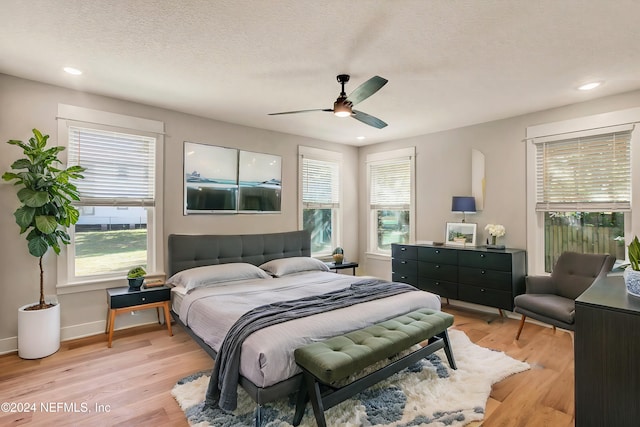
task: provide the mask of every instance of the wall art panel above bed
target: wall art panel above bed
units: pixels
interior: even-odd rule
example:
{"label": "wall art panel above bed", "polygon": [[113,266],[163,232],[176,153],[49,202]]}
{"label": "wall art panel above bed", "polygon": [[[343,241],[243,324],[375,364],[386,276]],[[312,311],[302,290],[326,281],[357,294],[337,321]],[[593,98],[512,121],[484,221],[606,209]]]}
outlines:
{"label": "wall art panel above bed", "polygon": [[276,213],[281,211],[282,169],[282,157],[275,155],[184,141],[184,214],[221,213],[225,214],[246,213]]}

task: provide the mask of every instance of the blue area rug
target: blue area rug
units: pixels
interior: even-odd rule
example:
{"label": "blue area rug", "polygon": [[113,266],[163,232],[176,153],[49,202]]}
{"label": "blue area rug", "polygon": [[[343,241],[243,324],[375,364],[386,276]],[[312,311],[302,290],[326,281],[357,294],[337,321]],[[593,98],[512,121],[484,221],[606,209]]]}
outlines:
{"label": "blue area rug", "polygon": [[[513,374],[529,369],[529,365],[514,359],[500,352],[474,345],[463,332],[450,329],[449,333],[458,370],[450,369],[443,351],[438,352],[325,412],[328,426],[369,426],[402,427],[433,426],[461,426],[484,418],[485,406],[493,384]],[[238,409],[230,414],[217,408],[204,410],[204,397],[209,379],[208,373],[201,372],[182,379],[173,388],[172,393],[183,410],[191,426],[206,427],[241,427],[254,425],[255,403],[243,390],[239,389]],[[263,427],[290,427],[295,408],[287,399],[263,406]],[[316,425],[310,403],[300,426],[311,427]]]}

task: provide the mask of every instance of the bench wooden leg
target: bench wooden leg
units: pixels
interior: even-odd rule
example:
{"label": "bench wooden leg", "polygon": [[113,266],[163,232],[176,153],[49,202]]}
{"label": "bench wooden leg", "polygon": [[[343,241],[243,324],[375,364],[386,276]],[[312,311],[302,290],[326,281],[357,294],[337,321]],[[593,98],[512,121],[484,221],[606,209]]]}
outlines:
{"label": "bench wooden leg", "polygon": [[303,383],[301,384],[297,395],[296,404],[296,409],[294,417],[292,423],[293,426],[298,426],[300,423],[303,417],[307,402],[309,401],[309,396],[308,389],[306,386],[306,379],[303,379]]}
{"label": "bench wooden leg", "polygon": [[436,335],[444,340],[444,350],[449,364],[452,369],[456,370],[457,368],[451,347],[447,329],[445,330],[439,334]]}
{"label": "bench wooden leg", "polygon": [[304,380],[306,384],[308,392],[313,408],[316,421],[318,427],[326,427],[326,421],[324,415],[324,407],[321,393],[319,384],[312,375],[305,371],[304,374]]}

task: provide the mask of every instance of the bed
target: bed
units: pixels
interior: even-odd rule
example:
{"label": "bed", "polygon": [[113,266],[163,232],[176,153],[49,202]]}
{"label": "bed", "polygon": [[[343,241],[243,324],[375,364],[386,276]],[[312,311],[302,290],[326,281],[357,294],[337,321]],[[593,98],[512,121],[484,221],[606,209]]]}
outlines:
{"label": "bed", "polygon": [[[374,278],[348,276],[332,272],[321,262],[310,257],[310,236],[305,230],[279,233],[251,235],[170,235],[168,241],[169,275],[176,286],[172,292],[172,316],[212,358],[216,358],[224,337],[239,317],[248,310],[283,299],[288,300],[334,292],[340,292],[357,282],[375,281]],[[427,292],[412,290],[269,326],[248,336],[242,345],[238,382],[257,404],[256,422],[259,423],[260,408],[263,404],[289,396],[299,389],[302,379],[293,357],[293,349],[311,342],[365,327],[420,308],[441,309],[439,296]],[[216,278],[209,283],[212,273]]]}

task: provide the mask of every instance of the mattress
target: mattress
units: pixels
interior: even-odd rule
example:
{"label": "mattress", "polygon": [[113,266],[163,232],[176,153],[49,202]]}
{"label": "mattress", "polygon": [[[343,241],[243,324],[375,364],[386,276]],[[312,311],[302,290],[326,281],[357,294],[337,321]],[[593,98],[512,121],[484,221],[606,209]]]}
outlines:
{"label": "mattress", "polygon": [[[268,387],[293,376],[300,371],[293,358],[293,350],[298,347],[367,326],[421,308],[440,309],[440,298],[434,294],[418,290],[409,292],[270,326],[252,334],[243,344],[240,365],[240,374],[259,387]],[[313,271],[289,275],[280,278],[244,280],[195,289],[186,294],[175,288],[172,293],[172,306],[182,322],[217,352],[230,327],[246,312],[256,307],[279,301],[291,300],[341,289],[366,278],[362,276],[356,277],[326,272]]]}
{"label": "mattress", "polygon": [[173,312],[176,313],[180,313],[180,306],[186,293],[186,292],[183,288],[179,287],[173,287],[171,290],[171,307]]}

